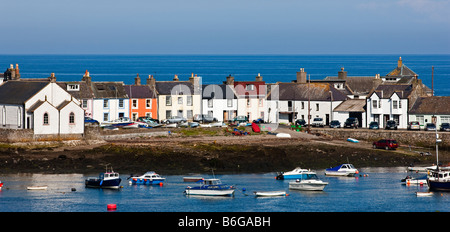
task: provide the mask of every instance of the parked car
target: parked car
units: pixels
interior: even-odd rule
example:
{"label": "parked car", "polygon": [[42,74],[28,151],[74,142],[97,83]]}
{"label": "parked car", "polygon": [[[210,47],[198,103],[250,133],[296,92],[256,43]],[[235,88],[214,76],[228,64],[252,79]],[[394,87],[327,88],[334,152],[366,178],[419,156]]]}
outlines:
{"label": "parked car", "polygon": [[375,121],[371,121],[373,122],[370,122],[369,127],[369,129],[379,129],[379,123]]}
{"label": "parked car", "polygon": [[398,148],[398,144],[396,140],[390,139],[381,139],[381,140],[374,142],[373,143],[373,147],[374,149],[379,148],[383,148],[387,150],[390,149],[394,149]]}
{"label": "parked car", "polygon": [[337,120],[332,120],[330,123],[330,128],[340,128],[341,126],[340,122]]}
{"label": "parked car", "polygon": [[135,121],[138,122],[146,122],[144,123],[154,122],[159,123],[159,120],[151,118],[152,117],[140,117]]}
{"label": "parked car", "polygon": [[420,130],[420,125],[418,121],[412,121],[408,123],[407,129],[410,130]]}
{"label": "parked car", "polygon": [[202,123],[207,122],[217,122],[217,119],[214,117],[204,114],[196,114],[195,116],[194,114],[193,121],[196,122]]}
{"label": "parked car", "polygon": [[313,127],[323,127],[324,125],[323,118],[317,117],[318,118],[314,118],[312,124]]}
{"label": "parked car", "polygon": [[232,121],[232,122],[243,123],[248,122],[248,117],[246,116],[239,116],[235,117]]}
{"label": "parked car", "polygon": [[85,124],[94,124],[98,125],[99,123],[98,121],[92,118],[88,117],[84,117],[84,120]]}
{"label": "parked car", "polygon": [[392,129],[397,130],[397,125],[396,121],[392,120],[388,120],[386,123],[385,129],[388,130],[388,129]]}
{"label": "parked car", "polygon": [[302,127],[306,125],[306,121],[303,119],[298,119],[295,121],[295,125],[298,126],[302,126]]}
{"label": "parked car", "polygon": [[425,130],[428,131],[436,130],[436,127],[434,123],[427,123],[425,127]]}
{"label": "parked car", "polygon": [[179,116],[173,116],[169,118],[165,120],[164,119],[164,123],[168,124],[171,123],[180,123],[187,122],[187,119],[183,117]]}
{"label": "parked car", "polygon": [[253,122],[258,124],[263,123],[264,123],[264,120],[261,118],[257,118],[259,119],[253,120]]}
{"label": "parked car", "polygon": [[442,123],[440,126],[440,131],[450,131],[450,123]]}
{"label": "parked car", "polygon": [[358,129],[359,124],[359,120],[357,118],[351,117],[349,119],[348,117],[346,121],[345,121],[344,125],[345,129],[347,127],[353,128],[352,127],[356,129],[357,127]]}

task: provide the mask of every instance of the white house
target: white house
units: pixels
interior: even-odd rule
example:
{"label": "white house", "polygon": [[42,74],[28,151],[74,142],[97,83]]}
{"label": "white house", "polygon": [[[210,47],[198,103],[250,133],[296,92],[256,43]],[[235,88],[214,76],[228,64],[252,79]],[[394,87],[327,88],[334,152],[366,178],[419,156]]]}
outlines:
{"label": "white house", "polygon": [[409,97],[413,91],[412,85],[390,84],[381,84],[373,91],[369,95],[366,100],[367,116],[368,117],[367,122],[375,121],[379,123],[381,129],[386,126],[386,121],[390,120],[394,120],[397,124],[399,129],[404,128],[402,129],[407,129],[408,117]]}
{"label": "white house", "polygon": [[111,121],[121,118],[125,117],[129,117],[129,98],[125,90],[123,82],[90,82],[91,89],[94,96],[92,106],[92,118],[100,122],[104,122]]}
{"label": "white house", "polygon": [[[270,95],[268,98],[268,106],[269,118],[272,118],[272,122],[284,123],[295,122],[296,119],[303,119],[308,123],[308,113],[309,113],[311,121],[315,118],[323,118],[324,124],[328,125],[333,120],[338,120],[342,123],[346,118],[341,117],[340,114],[332,112],[334,108],[347,99],[346,96],[332,86],[326,83],[278,83],[277,85],[271,86]],[[276,99],[276,95],[278,95],[278,99]],[[310,109],[308,112],[308,104]]]}
{"label": "white house", "polygon": [[84,111],[80,106],[80,102],[71,96],[67,91],[57,84],[53,72],[50,81],[11,80],[0,86],[0,116],[1,128],[16,129],[33,129],[34,134],[50,134],[54,135],[71,134],[84,134]]}
{"label": "white house", "polygon": [[203,91],[202,98],[202,113],[213,117],[222,122],[231,120],[237,116],[237,107],[238,105],[237,98],[232,86],[224,84],[217,85],[203,85],[202,90]]}
{"label": "white house", "polygon": [[450,96],[434,96],[432,97],[424,97],[418,98],[410,110],[409,115],[409,121],[418,121],[422,129],[428,123],[434,123],[437,127],[439,131],[439,126],[443,123],[450,123]]}
{"label": "white house", "polygon": [[154,77],[149,83],[151,89],[155,89],[158,95],[158,119],[162,121],[173,116],[180,116],[185,118],[188,120],[192,120],[194,115],[201,113],[201,92],[200,77],[192,75],[189,79],[189,81],[179,81],[178,77],[176,74],[173,81],[155,81]]}

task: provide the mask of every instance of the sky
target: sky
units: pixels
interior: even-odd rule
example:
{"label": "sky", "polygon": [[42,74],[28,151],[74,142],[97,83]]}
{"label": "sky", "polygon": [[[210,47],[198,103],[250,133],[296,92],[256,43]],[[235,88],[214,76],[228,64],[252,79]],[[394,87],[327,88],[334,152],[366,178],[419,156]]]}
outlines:
{"label": "sky", "polygon": [[0,54],[450,54],[450,0],[260,0],[129,0],[125,1],[109,0],[0,0],[0,7]]}

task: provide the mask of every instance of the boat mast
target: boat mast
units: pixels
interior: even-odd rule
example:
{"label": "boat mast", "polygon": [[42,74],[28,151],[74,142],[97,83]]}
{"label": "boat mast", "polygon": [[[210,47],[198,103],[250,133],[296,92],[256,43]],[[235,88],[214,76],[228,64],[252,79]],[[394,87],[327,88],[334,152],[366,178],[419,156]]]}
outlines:
{"label": "boat mast", "polygon": [[310,94],[311,96],[310,91],[310,74],[308,74],[308,124],[307,131],[309,135],[310,131],[310,117],[311,119],[310,112]]}
{"label": "boat mast", "polygon": [[437,132],[437,126],[435,126],[436,142],[436,158],[437,162],[436,165],[436,170],[439,171],[439,166],[438,151],[438,143],[442,142],[441,141],[441,138],[440,140]]}

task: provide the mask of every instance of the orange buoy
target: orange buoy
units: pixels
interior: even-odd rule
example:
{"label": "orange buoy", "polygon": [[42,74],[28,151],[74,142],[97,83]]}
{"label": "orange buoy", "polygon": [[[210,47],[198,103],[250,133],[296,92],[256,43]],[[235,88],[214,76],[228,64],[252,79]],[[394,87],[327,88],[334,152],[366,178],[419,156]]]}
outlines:
{"label": "orange buoy", "polygon": [[160,182],[159,185],[162,186],[163,186],[163,182]]}
{"label": "orange buoy", "polygon": [[108,204],[107,206],[107,210],[110,211],[115,211],[117,208],[116,204]]}

